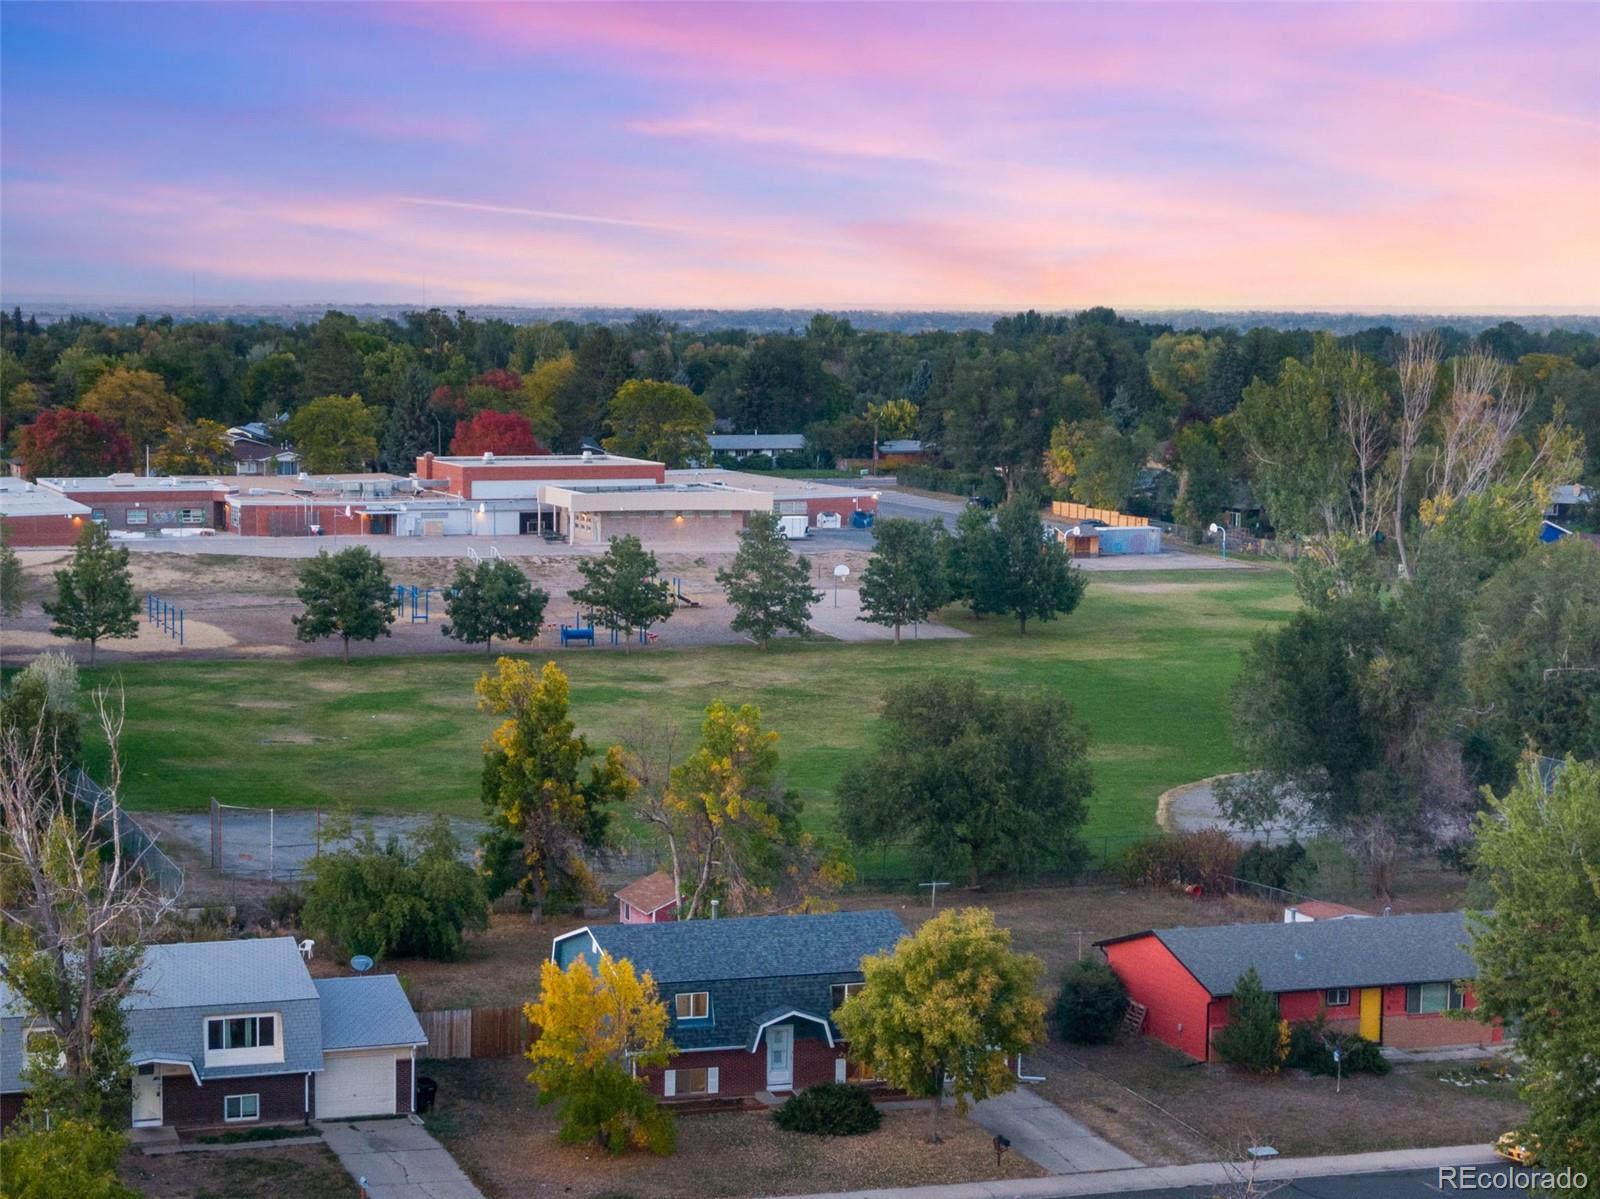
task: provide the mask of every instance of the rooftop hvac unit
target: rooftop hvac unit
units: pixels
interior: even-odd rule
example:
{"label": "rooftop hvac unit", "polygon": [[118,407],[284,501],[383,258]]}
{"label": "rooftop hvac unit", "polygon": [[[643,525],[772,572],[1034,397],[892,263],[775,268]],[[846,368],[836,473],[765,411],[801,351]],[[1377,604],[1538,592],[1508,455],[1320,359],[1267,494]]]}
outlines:
{"label": "rooftop hvac unit", "polygon": [[482,461],[486,463],[490,463],[494,461],[494,452],[485,450],[482,455]]}

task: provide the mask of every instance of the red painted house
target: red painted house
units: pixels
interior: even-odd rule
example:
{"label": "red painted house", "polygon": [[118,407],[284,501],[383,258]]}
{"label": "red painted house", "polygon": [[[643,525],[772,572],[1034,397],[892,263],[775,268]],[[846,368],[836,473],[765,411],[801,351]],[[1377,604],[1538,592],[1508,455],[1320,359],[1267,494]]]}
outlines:
{"label": "red painted house", "polygon": [[580,956],[594,963],[603,954],[630,961],[638,972],[649,972],[670,1015],[669,1036],[679,1052],[661,1068],[644,1074],[654,1095],[677,1100],[754,1096],[758,1092],[796,1092],[823,1082],[863,1079],[832,1019],[832,1013],[863,980],[861,958],[890,950],[907,931],[892,911],[882,910],[589,926],[553,939],[552,960],[563,969]]}
{"label": "red painted house", "polygon": [[663,872],[657,871],[635,881],[614,894],[619,904],[618,920],[624,924],[653,924],[675,921],[679,900],[676,885],[671,877]]}
{"label": "red painted house", "polygon": [[1209,1061],[1212,1037],[1227,1021],[1229,998],[1239,976],[1254,967],[1265,989],[1277,996],[1281,1016],[1292,1022],[1324,1014],[1330,1026],[1400,1049],[1500,1043],[1505,1035],[1500,1025],[1449,1016],[1450,1011],[1471,1011],[1477,1005],[1469,984],[1476,974],[1462,912],[1153,930],[1097,942],[1134,1001],[1146,1007],[1144,1031],[1196,1059]]}

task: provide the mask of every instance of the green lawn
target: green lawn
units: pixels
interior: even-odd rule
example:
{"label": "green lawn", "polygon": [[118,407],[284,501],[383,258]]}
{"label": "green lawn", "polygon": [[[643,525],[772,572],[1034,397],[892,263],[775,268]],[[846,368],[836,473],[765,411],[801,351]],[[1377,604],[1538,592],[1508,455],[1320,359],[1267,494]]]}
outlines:
{"label": "green lawn", "polygon": [[[642,719],[671,719],[691,727],[712,699],[759,703],[768,725],[780,731],[785,772],[807,801],[807,823],[822,828],[831,819],[831,788],[848,759],[870,738],[876,701],[891,680],[912,675],[975,675],[992,687],[1041,686],[1064,690],[1091,728],[1096,787],[1087,834],[1092,839],[1123,838],[1152,829],[1155,799],[1165,788],[1233,767],[1223,702],[1242,649],[1256,632],[1294,610],[1289,575],[1277,570],[1096,575],[1078,612],[1019,637],[1012,622],[952,615],[953,622],[976,633],[970,640],[893,644],[783,643],[764,653],[752,647],[565,652],[557,658],[573,679],[573,717],[596,745],[622,737]],[[401,810],[437,809],[460,815],[476,815],[480,746],[495,720],[475,710],[472,685],[487,663],[482,655],[359,657],[347,667],[337,660],[140,662],[86,672],[86,683],[121,681],[126,693],[126,793],[136,808],[202,809],[212,796],[229,803]]]}

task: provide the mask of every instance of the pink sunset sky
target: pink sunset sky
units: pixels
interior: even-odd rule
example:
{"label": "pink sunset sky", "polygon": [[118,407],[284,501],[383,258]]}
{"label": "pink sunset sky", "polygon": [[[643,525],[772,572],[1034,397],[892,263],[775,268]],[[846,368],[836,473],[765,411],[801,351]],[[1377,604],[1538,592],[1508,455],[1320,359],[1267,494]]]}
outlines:
{"label": "pink sunset sky", "polygon": [[974,308],[1171,307],[1495,311],[1600,309],[1600,5],[1369,4],[741,5],[6,5],[0,18],[0,287],[8,298],[154,303],[358,302]]}

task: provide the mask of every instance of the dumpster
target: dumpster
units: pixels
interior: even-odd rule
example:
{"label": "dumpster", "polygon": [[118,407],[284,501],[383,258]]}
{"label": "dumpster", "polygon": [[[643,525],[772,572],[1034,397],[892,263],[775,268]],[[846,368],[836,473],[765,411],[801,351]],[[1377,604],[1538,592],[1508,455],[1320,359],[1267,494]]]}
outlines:
{"label": "dumpster", "polygon": [[858,510],[852,513],[851,524],[853,528],[862,529],[873,528],[874,514],[868,511]]}
{"label": "dumpster", "polygon": [[438,1088],[437,1082],[430,1077],[422,1076],[417,1079],[416,1088],[416,1112],[421,1113],[429,1112],[433,1108]]}

